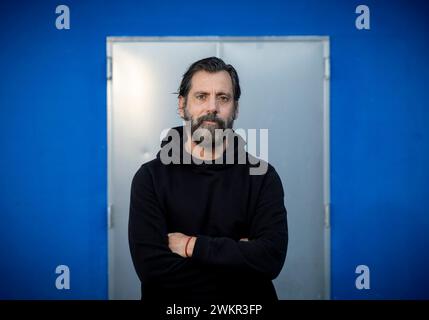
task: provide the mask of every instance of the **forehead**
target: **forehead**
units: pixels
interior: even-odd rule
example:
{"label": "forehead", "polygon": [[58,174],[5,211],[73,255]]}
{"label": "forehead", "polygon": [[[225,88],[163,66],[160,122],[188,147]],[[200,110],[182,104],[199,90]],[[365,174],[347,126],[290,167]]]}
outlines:
{"label": "forehead", "polygon": [[227,71],[222,71],[211,73],[204,71],[197,71],[193,76],[191,80],[191,92],[202,91],[206,92],[215,91],[221,91],[227,93],[232,93],[233,90],[231,77]]}

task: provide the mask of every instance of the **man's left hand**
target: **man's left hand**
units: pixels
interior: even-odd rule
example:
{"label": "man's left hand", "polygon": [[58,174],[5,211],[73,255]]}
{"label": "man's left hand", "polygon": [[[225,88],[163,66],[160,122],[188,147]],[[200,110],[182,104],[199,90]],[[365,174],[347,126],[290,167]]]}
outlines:
{"label": "man's left hand", "polygon": [[[168,245],[171,251],[178,254],[183,257],[186,257],[185,249],[187,241],[191,237],[182,233],[176,232],[174,233],[169,233],[168,236]],[[191,257],[192,255],[193,249],[196,239],[194,236],[189,242],[187,250],[188,256]]]}

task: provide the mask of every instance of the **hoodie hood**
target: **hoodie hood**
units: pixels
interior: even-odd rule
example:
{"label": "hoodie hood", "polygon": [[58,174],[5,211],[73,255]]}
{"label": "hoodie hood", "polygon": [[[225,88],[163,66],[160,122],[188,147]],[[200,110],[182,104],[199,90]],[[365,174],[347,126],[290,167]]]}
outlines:
{"label": "hoodie hood", "polygon": [[196,159],[190,155],[188,151],[185,150],[184,146],[184,142],[186,142],[187,137],[184,133],[184,126],[178,126],[170,129],[167,134],[163,139],[161,143],[161,149],[157,154],[157,159],[161,161],[163,164],[186,165],[197,166],[201,168],[212,169],[223,169],[236,164],[246,164],[248,155],[245,149],[246,141],[232,129],[232,134],[228,136],[228,145],[221,157],[211,161],[206,160]]}

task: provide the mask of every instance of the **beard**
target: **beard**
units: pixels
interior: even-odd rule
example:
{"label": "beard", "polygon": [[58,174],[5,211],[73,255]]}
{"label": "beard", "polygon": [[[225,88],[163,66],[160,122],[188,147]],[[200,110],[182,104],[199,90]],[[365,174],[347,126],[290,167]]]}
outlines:
{"label": "beard", "polygon": [[[191,136],[197,138],[195,143],[203,146],[207,146],[211,145],[214,147],[219,145],[223,142],[225,137],[224,132],[228,129],[232,129],[235,117],[235,114],[225,120],[220,118],[214,113],[207,114],[202,116],[198,118],[193,118],[189,113],[185,105],[184,112],[184,118],[186,121],[190,121],[191,131]],[[213,123],[204,122],[209,121]]]}

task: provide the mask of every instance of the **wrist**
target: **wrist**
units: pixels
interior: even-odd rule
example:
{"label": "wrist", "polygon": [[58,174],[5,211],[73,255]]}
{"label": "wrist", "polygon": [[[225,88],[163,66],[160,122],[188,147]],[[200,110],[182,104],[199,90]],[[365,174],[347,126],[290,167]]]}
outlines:
{"label": "wrist", "polygon": [[185,248],[185,257],[192,257],[193,252],[196,240],[196,237],[192,236],[188,238]]}

